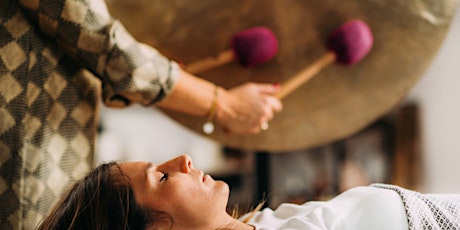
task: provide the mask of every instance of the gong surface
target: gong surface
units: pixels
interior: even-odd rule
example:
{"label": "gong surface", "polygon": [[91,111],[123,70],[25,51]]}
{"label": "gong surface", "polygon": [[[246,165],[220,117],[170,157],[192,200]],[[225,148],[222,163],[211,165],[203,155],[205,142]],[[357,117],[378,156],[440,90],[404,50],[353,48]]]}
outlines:
{"label": "gong surface", "polygon": [[[360,62],[352,66],[345,66],[335,63],[325,68],[311,80],[283,99],[284,108],[270,123],[270,129],[257,135],[228,135],[219,128],[209,137],[227,146],[249,150],[288,151],[317,146],[346,137],[360,130],[389,111],[402,100],[430,64],[447,32],[456,8],[457,0],[392,0],[352,0],[346,1],[318,0],[243,0],[223,1],[201,0],[107,0],[111,13],[122,22],[135,38],[156,48],[166,56],[184,64],[215,55],[222,51],[229,49],[232,36],[244,29],[256,26],[265,26],[271,29],[277,37],[280,49],[274,59],[253,68],[244,68],[234,62],[198,75],[225,88],[230,88],[248,81],[275,83],[282,83],[319,58],[326,52],[325,44],[329,33],[347,20],[360,19],[369,24],[374,36],[374,44],[370,53]],[[192,117],[171,111],[163,110],[166,114],[185,126],[201,134],[201,128],[206,118]]]}

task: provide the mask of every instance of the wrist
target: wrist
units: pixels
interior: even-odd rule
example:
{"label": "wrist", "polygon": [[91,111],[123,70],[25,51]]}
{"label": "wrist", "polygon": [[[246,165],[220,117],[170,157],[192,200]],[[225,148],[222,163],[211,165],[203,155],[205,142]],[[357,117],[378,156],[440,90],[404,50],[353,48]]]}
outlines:
{"label": "wrist", "polygon": [[208,135],[213,133],[215,129],[214,120],[217,114],[219,97],[219,91],[220,91],[219,87],[215,84],[214,86],[213,99],[211,103],[211,106],[208,112],[206,120],[202,127],[203,132]]}

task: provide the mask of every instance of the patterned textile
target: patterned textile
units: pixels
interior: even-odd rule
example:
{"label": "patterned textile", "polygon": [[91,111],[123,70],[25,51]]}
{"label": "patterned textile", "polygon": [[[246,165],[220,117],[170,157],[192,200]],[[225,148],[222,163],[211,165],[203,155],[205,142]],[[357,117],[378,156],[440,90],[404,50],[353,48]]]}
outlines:
{"label": "patterned textile", "polygon": [[427,229],[434,230],[456,230],[460,229],[460,194],[423,194],[392,185],[380,184],[374,184],[371,186],[393,190],[399,193],[405,206],[406,211],[408,218],[409,230],[423,230]]}
{"label": "patterned textile", "polygon": [[110,106],[122,107],[134,102],[147,106],[151,105],[165,97],[170,91],[178,76],[178,65],[164,57],[151,47],[138,43],[130,36],[119,22],[111,18],[103,0],[0,0],[0,229],[33,229],[67,187],[92,167],[94,145],[98,113],[98,104],[101,99]]}

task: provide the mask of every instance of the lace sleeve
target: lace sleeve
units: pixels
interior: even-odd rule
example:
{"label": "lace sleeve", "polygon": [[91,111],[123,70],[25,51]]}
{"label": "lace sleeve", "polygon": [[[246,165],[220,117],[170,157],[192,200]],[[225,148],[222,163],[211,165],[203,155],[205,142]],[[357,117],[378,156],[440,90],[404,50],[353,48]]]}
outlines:
{"label": "lace sleeve", "polygon": [[379,184],[373,184],[372,187],[394,190],[400,195],[405,207],[408,219],[409,229],[414,230],[428,229],[435,230],[455,230],[460,229],[460,194],[421,194],[421,193],[405,189],[395,185]]}

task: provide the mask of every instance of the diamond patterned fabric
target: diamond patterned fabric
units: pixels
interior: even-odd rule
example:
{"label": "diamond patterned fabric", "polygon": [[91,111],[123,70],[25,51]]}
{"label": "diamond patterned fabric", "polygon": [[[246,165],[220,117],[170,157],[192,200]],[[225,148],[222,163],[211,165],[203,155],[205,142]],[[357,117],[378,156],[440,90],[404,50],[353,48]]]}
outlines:
{"label": "diamond patterned fabric", "polygon": [[0,0],[0,229],[34,229],[37,223],[49,210],[69,184],[78,179],[92,167],[95,135],[96,133],[98,104],[101,100],[110,106],[123,107],[135,102],[147,106],[154,104],[170,92],[178,76],[178,65],[164,57],[156,50],[133,39],[118,21],[111,18],[103,0]]}
{"label": "diamond patterned fabric", "polygon": [[372,186],[396,191],[401,197],[405,207],[408,219],[409,229],[412,230],[424,230],[428,229],[433,230],[455,230],[460,229],[460,194],[423,194],[392,185],[380,184],[373,184]]}

